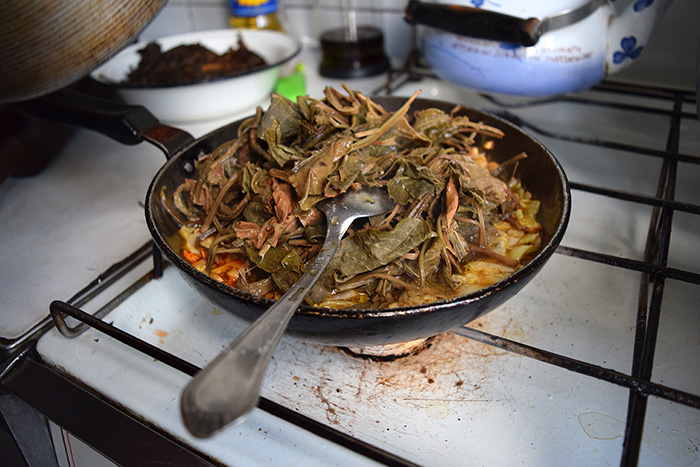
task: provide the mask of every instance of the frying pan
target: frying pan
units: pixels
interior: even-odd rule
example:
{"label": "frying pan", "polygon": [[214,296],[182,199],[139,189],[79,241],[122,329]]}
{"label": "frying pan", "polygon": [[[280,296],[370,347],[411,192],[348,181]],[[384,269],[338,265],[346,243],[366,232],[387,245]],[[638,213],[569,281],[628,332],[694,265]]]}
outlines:
{"label": "frying pan", "polygon": [[[566,229],[570,210],[570,194],[567,179],[560,165],[550,151],[533,138],[503,119],[475,109],[461,109],[470,119],[501,128],[507,136],[490,153],[495,161],[504,161],[523,151],[529,156],[519,164],[518,174],[523,184],[542,205],[537,219],[542,225],[542,247],[538,255],[522,268],[504,280],[469,295],[429,304],[380,310],[346,309],[340,310],[302,306],[291,320],[287,332],[305,341],[335,346],[364,346],[397,343],[436,335],[465,324],[496,308],[512,297],[533,278],[555,251]],[[226,125],[196,140],[186,132],[160,123],[144,107],[123,105],[64,90],[28,103],[23,106],[37,116],[56,119],[98,131],[127,145],[148,141],[160,147],[168,159],[153,179],[146,195],[145,213],[148,227],[156,245],[192,288],[217,307],[252,322],[274,302],[224,285],[195,269],[179,256],[176,232],[179,226],[173,221],[161,204],[160,193],[163,188],[170,194],[186,179],[196,177],[194,162],[199,156],[210,152],[225,142],[235,138],[240,121]],[[433,107],[450,112],[454,104],[417,98],[410,111]],[[374,97],[374,101],[390,110],[396,110],[406,101],[402,97]]]}

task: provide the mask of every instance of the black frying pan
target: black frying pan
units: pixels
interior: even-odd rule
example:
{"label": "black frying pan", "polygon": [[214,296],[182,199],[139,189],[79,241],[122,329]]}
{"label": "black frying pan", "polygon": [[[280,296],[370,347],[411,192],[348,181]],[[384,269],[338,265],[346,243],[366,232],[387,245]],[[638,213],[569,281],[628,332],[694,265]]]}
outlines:
{"label": "black frying pan", "polygon": [[[531,262],[508,278],[482,290],[459,298],[425,305],[379,310],[346,309],[340,310],[302,306],[291,321],[287,332],[309,342],[345,346],[375,345],[403,342],[439,334],[470,322],[504,303],[529,282],[551,256],[561,241],[568,222],[570,209],[570,192],[565,174],[551,152],[524,132],[503,119],[474,109],[462,109],[470,119],[500,128],[507,136],[490,152],[494,161],[504,161],[525,150],[529,157],[519,163],[518,174],[524,186],[542,203],[538,220],[543,225],[541,251]],[[210,152],[226,141],[235,138],[239,121],[220,128],[197,140],[186,132],[161,124],[143,107],[126,106],[108,101],[86,101],[86,96],[63,91],[24,105],[34,114],[95,130],[125,144],[137,144],[145,140],[157,145],[164,151],[168,160],[155,176],[146,195],[146,220],[154,242],[190,286],[216,306],[251,322],[272,304],[271,300],[251,295],[218,282],[195,269],[179,256],[172,238],[178,228],[161,205],[160,193],[163,186],[170,193],[187,178],[195,177],[193,161],[200,155]],[[434,107],[450,112],[455,104],[419,99],[413,103],[411,110]],[[398,109],[406,99],[395,97],[375,97],[374,101],[390,110]]]}

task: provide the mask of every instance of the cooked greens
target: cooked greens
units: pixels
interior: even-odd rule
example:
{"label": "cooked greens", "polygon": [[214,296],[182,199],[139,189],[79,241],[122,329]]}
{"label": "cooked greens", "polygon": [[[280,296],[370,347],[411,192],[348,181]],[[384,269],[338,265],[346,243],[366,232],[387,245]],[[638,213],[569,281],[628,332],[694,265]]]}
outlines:
{"label": "cooked greens", "polygon": [[198,178],[188,180],[173,193],[162,193],[161,200],[181,224],[182,256],[196,268],[219,281],[257,295],[278,299],[300,276],[318,253],[325,234],[325,218],[315,206],[319,201],[364,186],[384,186],[396,205],[392,212],[354,223],[329,267],[307,298],[309,304],[334,308],[381,308],[419,304],[463,295],[496,282],[513,273],[539,249],[541,225],[535,220],[539,205],[512,174],[525,153],[514,154],[511,160],[501,165],[488,159],[488,151],[505,136],[501,130],[469,119],[455,109],[449,113],[433,108],[408,113],[417,92],[399,109],[391,113],[362,94],[344,87],[345,93],[327,87],[324,98],[299,97],[296,103],[275,94],[267,111],[260,110],[239,126],[237,137],[196,161]]}

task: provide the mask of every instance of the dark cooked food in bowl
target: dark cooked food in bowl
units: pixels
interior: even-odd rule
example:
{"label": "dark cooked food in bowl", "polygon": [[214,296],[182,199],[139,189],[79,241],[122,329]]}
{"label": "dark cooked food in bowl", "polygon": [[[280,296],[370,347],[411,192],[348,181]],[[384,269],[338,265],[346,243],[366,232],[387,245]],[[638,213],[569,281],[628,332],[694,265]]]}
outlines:
{"label": "dark cooked food in bowl", "polygon": [[[179,50],[172,58],[172,63],[162,64],[160,54],[149,57],[154,47],[144,49],[147,43],[135,43],[126,48],[106,63],[91,73],[92,78],[108,89],[112,89],[125,103],[145,107],[160,121],[167,124],[190,123],[226,118],[231,121],[252,114],[257,106],[267,103],[282,71],[282,66],[295,58],[301,52],[301,43],[293,36],[278,31],[228,28],[177,34],[158,38],[156,42],[166,55],[172,50]],[[262,58],[267,65],[261,66],[229,76],[213,77],[224,71],[233,71],[234,66],[238,68],[237,60],[226,58],[231,48],[236,54],[243,53],[250,58],[252,53]],[[179,82],[188,79],[199,80],[190,84],[125,84],[128,75],[136,70],[143,60],[140,51],[149,56],[148,66],[144,63],[141,71],[156,78],[157,83],[171,83],[174,75]],[[209,60],[214,52],[220,56],[213,62]],[[186,56],[194,49],[197,59]],[[207,52],[191,45],[200,45],[213,53]],[[245,53],[241,48],[240,42],[244,44]],[[206,75],[212,77],[204,81]]]}
{"label": "dark cooked food in bowl", "polygon": [[267,63],[261,56],[248,49],[239,35],[237,48],[232,47],[221,55],[198,43],[178,45],[164,52],[158,42],[150,42],[138,51],[141,58],[137,67],[130,71],[123,84],[145,86],[167,86],[200,83],[230,77],[265,67]]}
{"label": "dark cooked food in bowl", "polygon": [[346,94],[327,87],[324,99],[301,97],[295,102],[274,94],[270,107],[241,123],[236,137],[195,161],[198,177],[187,180],[171,192],[161,191],[161,201],[181,227],[173,243],[178,254],[198,270],[220,282],[252,294],[277,300],[300,276],[318,253],[325,234],[325,218],[314,206],[319,201],[362,186],[383,186],[396,204],[393,212],[354,223],[330,266],[306,299],[309,305],[334,309],[347,308],[380,309],[420,305],[461,297],[501,281],[522,268],[540,252],[542,226],[537,220],[540,204],[518,180],[518,164],[528,157],[522,149],[512,148],[510,157],[499,161],[490,160],[490,151],[509,137],[503,130],[460,114],[458,105],[449,111],[429,107],[408,113],[417,92],[396,111],[388,111],[363,94],[346,89]]}

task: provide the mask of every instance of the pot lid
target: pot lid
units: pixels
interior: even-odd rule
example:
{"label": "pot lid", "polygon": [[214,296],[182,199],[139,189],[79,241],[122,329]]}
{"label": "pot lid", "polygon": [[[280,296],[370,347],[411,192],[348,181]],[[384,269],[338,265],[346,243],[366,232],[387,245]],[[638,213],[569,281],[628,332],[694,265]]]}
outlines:
{"label": "pot lid", "polygon": [[48,0],[4,0],[0,6],[0,61],[3,71],[0,75],[0,103],[18,102],[41,96],[65,87],[81,79],[96,67],[110,58],[136,37],[150,22],[167,0],[82,0],[69,2]]}

